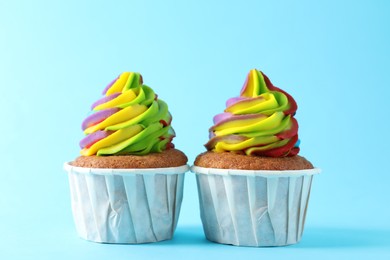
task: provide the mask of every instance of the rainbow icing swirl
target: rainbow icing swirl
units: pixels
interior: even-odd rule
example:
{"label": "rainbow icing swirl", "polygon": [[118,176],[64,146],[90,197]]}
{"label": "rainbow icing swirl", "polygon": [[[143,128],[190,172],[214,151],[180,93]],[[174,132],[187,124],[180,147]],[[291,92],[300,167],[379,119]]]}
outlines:
{"label": "rainbow icing swirl", "polygon": [[297,121],[294,117],[297,107],[295,100],[286,92],[274,86],[265,74],[260,71],[254,69],[249,72],[239,97],[232,98],[227,101],[225,112],[217,115],[213,118],[214,124],[210,129],[210,140],[205,146],[208,150],[216,152],[225,152],[244,153],[250,155],[276,157],[293,156],[299,153],[298,125]]}
{"label": "rainbow icing swirl", "polygon": [[174,147],[171,142],[175,135],[174,131],[171,125],[172,118],[166,103],[157,97],[157,96],[151,88],[143,84],[142,76],[138,73],[130,72],[124,72],[115,79],[104,89],[103,93],[104,97],[94,103],[91,108],[93,113],[84,120],[82,124],[82,129],[87,136],[80,141],[81,155],[85,156],[98,155],[120,155],[124,154],[143,155],[153,152],[159,152]]}

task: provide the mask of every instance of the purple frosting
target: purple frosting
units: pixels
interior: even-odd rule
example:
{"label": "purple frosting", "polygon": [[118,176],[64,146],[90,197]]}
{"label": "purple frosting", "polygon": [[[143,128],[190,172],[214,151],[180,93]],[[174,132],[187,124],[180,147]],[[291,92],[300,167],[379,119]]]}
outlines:
{"label": "purple frosting", "polygon": [[234,97],[229,99],[228,99],[226,103],[226,107],[230,107],[230,106],[235,104],[241,101],[247,99],[243,97]]}
{"label": "purple frosting", "polygon": [[86,137],[81,140],[79,144],[82,149],[89,145],[94,143],[108,136],[113,132],[111,131],[106,131],[100,130],[86,136]]}
{"label": "purple frosting", "polygon": [[224,112],[226,113],[222,113],[215,115],[217,116],[214,116],[213,120],[214,124],[218,124],[220,122],[232,117],[234,115],[228,112]]}
{"label": "purple frosting", "polygon": [[237,120],[259,119],[264,119],[266,116],[262,114],[251,114],[239,115],[235,115],[228,113],[221,113],[223,114],[219,114],[214,117],[214,122],[216,117],[220,117],[218,118],[217,119],[217,123],[213,124],[215,125],[211,127],[210,130],[211,131],[217,127],[227,122],[229,122]]}
{"label": "purple frosting", "polygon": [[120,110],[119,108],[110,108],[104,110],[98,111],[92,114],[85,119],[82,123],[82,129],[83,131],[92,125],[102,121],[108,117],[114,114]]}
{"label": "purple frosting", "polygon": [[92,104],[91,108],[92,110],[97,106],[101,104],[103,104],[119,96],[122,93],[116,93],[112,94],[108,96],[106,96],[100,99],[94,103]]}
{"label": "purple frosting", "polygon": [[118,77],[111,81],[105,88],[102,93],[104,96],[108,90],[119,78],[119,75]]}

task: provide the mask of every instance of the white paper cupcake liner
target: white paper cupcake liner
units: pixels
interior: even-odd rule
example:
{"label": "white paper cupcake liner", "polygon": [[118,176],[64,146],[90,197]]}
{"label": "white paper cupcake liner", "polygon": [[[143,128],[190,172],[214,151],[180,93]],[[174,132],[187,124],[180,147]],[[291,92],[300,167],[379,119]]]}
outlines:
{"label": "white paper cupcake liner", "polygon": [[299,242],[303,231],[313,175],[320,173],[319,169],[288,171],[262,171],[219,169],[192,166],[191,171],[196,173],[201,216],[206,239],[219,243],[241,246],[280,246],[292,244]]}
{"label": "white paper cupcake liner", "polygon": [[104,169],[75,167],[66,162],[63,167],[68,173],[70,186],[72,211],[77,231],[81,238],[95,242],[110,243],[148,243],[171,239],[177,224],[183,195],[184,173],[190,168],[186,165],[169,168],[139,169]]}

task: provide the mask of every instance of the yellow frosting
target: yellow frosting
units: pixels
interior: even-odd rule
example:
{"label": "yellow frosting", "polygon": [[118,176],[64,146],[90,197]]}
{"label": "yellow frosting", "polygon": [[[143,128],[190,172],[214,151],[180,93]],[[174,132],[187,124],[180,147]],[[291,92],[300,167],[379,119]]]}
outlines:
{"label": "yellow frosting", "polygon": [[249,72],[246,80],[239,97],[233,98],[227,101],[227,106],[224,112],[214,117],[214,126],[210,128],[210,141],[205,145],[207,149],[217,152],[226,152],[243,153],[249,155],[257,155],[277,157],[294,155],[299,152],[298,129],[298,125],[294,117],[295,112],[297,108],[295,101],[289,94],[272,85],[268,78],[260,71],[254,69]]}
{"label": "yellow frosting", "polygon": [[158,98],[152,89],[142,83],[142,77],[139,73],[129,72],[124,72],[114,81],[108,86],[104,92],[105,97],[98,101],[93,106],[92,114],[83,121],[83,127],[86,137],[79,143],[82,148],[81,154],[85,156],[96,155],[131,154],[141,155],[153,152],[158,152],[174,146],[171,143],[174,136],[174,132],[170,124],[171,120],[171,116],[166,103]]}

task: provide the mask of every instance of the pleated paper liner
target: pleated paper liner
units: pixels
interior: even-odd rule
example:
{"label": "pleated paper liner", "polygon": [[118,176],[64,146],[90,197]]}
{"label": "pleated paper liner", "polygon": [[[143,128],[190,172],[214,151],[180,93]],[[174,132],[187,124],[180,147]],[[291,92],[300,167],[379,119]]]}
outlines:
{"label": "pleated paper liner", "polygon": [[196,174],[201,216],[204,231],[207,239],[218,243],[242,246],[282,246],[296,243],[300,241],[303,232],[313,175],[318,174],[320,169],[285,171],[261,171],[205,168],[194,166],[190,170]]}
{"label": "pleated paper liner", "polygon": [[145,169],[103,169],[75,167],[66,162],[63,167],[68,173],[70,186],[72,211],[77,231],[81,238],[91,241],[105,243],[129,243],[133,244],[154,242],[171,239],[177,224],[183,196],[184,174],[190,168],[186,165],[178,167]]}

